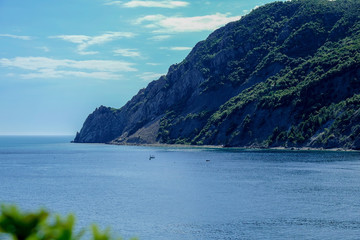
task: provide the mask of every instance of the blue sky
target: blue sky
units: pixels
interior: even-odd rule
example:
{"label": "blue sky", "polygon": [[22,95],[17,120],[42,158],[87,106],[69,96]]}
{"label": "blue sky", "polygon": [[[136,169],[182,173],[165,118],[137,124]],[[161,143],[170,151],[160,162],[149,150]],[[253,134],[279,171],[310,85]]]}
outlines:
{"label": "blue sky", "polygon": [[166,73],[170,65],[181,62],[197,42],[205,39],[214,30],[231,21],[236,20],[256,7],[272,1],[265,0],[185,1],[141,1],[81,0],[0,0],[0,135],[65,134],[75,134],[81,127],[88,114],[101,105],[118,108],[122,106],[151,81]]}

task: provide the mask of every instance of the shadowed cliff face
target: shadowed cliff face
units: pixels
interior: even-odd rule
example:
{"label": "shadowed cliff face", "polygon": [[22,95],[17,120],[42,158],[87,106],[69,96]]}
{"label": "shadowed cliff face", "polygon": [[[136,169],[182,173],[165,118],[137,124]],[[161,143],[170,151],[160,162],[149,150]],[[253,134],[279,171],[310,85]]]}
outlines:
{"label": "shadowed cliff face", "polygon": [[359,149],[360,135],[359,110],[360,96],[360,5],[359,1],[296,0],[289,2],[279,2],[268,4],[253,11],[241,19],[215,31],[204,41],[198,43],[184,61],[170,67],[168,73],[141,90],[123,107],[119,109],[100,107],[90,114],[73,142],[107,142],[119,144],[175,143],[182,144],[273,147],[278,146],[302,146],[331,148],[340,147]]}
{"label": "shadowed cliff face", "polygon": [[102,143],[110,141],[118,136],[116,133],[120,131],[121,127],[121,121],[116,111],[112,109],[107,107],[102,106],[98,108],[92,113],[88,116],[80,133],[77,133],[76,138],[75,136],[74,142],[83,143]]}

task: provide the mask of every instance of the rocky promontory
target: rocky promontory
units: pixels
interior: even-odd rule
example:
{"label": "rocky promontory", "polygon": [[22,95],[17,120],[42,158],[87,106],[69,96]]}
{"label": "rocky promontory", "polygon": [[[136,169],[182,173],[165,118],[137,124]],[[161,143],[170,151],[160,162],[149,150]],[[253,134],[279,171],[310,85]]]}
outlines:
{"label": "rocky promontory", "polygon": [[198,43],[181,63],[170,66],[168,73],[157,80],[150,83],[121,108],[117,109],[101,106],[89,115],[73,142],[86,143],[142,144],[164,143],[169,144],[218,145],[236,147],[300,147],[360,149],[360,2],[347,0],[330,1],[326,0],[294,0],[268,4],[256,9],[238,21],[230,23],[214,32],[205,40]]}

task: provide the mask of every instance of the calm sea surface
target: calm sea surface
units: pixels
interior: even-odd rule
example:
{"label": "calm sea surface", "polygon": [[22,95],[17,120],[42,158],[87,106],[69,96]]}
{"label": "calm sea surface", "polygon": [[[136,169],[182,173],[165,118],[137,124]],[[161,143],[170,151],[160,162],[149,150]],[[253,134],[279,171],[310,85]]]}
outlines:
{"label": "calm sea surface", "polygon": [[[0,137],[0,203],[15,203],[23,209],[35,210],[44,207],[53,212],[62,214],[75,213],[77,217],[77,226],[84,227],[96,222],[103,227],[110,226],[114,234],[126,238],[137,236],[140,240],[215,239],[360,239],[360,153],[338,152],[258,151],[190,148],[140,147],[117,146],[94,144],[70,144],[71,137]],[[155,159],[149,160],[149,155],[154,155]]]}

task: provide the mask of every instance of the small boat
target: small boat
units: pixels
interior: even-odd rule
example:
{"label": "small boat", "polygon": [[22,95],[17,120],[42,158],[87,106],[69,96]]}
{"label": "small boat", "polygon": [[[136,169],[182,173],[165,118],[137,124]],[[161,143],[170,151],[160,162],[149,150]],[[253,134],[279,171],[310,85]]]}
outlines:
{"label": "small boat", "polygon": [[154,159],[156,157],[154,155],[150,155],[149,158],[149,160]]}

